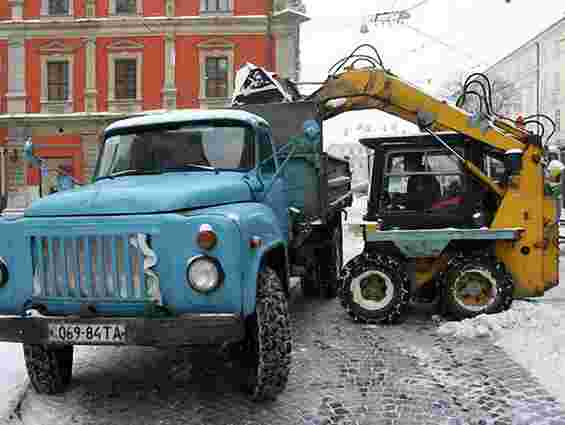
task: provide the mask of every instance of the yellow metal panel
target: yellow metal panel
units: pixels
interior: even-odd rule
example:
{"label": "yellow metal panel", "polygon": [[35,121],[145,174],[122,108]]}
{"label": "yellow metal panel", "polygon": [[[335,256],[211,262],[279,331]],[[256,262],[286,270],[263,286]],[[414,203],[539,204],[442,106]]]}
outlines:
{"label": "yellow metal panel", "polygon": [[544,191],[543,170],[541,164],[535,157],[541,153],[540,148],[531,145],[525,153],[523,159],[523,169],[521,174],[508,189],[499,207],[491,227],[495,229],[512,226],[525,228],[521,238],[517,243],[502,241],[496,242],[496,255],[506,266],[513,275],[516,282],[516,294],[524,296],[535,296],[542,295],[544,290],[544,269],[550,260],[543,249],[535,246],[544,239]]}

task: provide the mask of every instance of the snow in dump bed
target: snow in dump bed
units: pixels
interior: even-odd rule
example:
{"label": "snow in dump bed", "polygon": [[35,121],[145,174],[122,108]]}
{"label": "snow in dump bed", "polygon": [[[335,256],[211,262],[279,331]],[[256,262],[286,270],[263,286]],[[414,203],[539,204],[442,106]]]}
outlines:
{"label": "snow in dump bed", "polygon": [[441,325],[437,330],[438,334],[467,338],[491,338],[496,345],[502,347],[516,361],[533,374],[551,394],[565,406],[565,310],[562,305],[557,304],[553,306],[543,302],[538,303],[523,301],[514,301],[510,310],[501,313],[489,315],[483,315],[457,322],[449,322]]}

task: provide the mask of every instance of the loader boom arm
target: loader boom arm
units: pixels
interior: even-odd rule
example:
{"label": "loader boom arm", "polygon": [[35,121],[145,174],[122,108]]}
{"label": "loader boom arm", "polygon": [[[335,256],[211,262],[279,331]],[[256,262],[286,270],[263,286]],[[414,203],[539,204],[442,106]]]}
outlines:
{"label": "loader boom arm", "polygon": [[[378,109],[433,131],[454,131],[503,151],[515,149],[525,150],[529,142],[529,133],[525,130],[500,120],[480,120],[480,117],[472,115],[462,109],[427,94],[418,88],[383,69],[373,68],[358,69],[346,68],[343,72],[329,78],[319,90],[314,93],[311,97],[319,106],[322,119],[328,119],[344,112],[357,110]],[[482,173],[479,168],[469,163],[464,164],[468,171],[500,196],[504,191],[487,176]]]}

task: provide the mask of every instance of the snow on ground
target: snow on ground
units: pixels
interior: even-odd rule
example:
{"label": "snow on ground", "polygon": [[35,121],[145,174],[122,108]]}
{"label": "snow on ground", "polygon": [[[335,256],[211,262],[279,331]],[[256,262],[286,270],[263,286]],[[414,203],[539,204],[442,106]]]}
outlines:
{"label": "snow on ground", "polygon": [[480,316],[458,322],[449,322],[442,325],[437,329],[440,334],[466,338],[490,338],[497,345],[503,348],[511,357],[534,375],[546,389],[565,406],[565,326],[565,307],[561,304],[554,304],[542,302],[515,301],[510,310],[497,314]]}

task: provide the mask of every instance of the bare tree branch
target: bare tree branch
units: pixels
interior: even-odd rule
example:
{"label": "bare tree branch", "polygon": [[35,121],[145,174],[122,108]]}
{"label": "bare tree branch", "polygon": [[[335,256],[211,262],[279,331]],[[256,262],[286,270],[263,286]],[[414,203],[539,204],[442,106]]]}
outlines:
{"label": "bare tree branch", "polygon": [[[499,114],[507,113],[510,106],[520,99],[520,93],[516,86],[511,82],[496,76],[489,76],[492,90],[492,104],[493,112]],[[486,103],[488,95],[488,88],[485,81],[478,79],[483,82],[484,92],[479,84],[474,83],[468,87],[465,102],[462,106],[463,109],[472,113],[481,110],[486,113]],[[463,93],[465,81],[470,74],[462,73],[457,74],[451,79],[445,82],[442,87],[442,95],[448,98],[455,100],[459,98]],[[477,94],[468,94],[472,92]]]}

